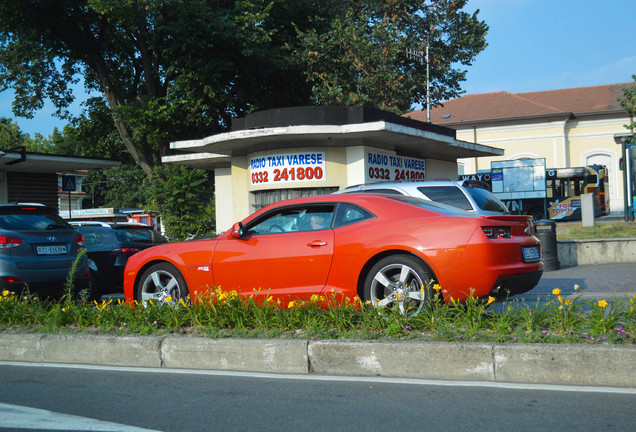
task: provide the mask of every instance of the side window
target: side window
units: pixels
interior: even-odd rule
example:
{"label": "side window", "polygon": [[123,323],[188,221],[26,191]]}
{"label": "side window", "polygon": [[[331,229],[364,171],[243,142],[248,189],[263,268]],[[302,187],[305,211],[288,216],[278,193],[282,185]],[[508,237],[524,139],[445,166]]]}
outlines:
{"label": "side window", "polygon": [[335,228],[352,224],[373,218],[374,216],[367,211],[361,208],[354,205],[344,203],[346,204],[340,204],[337,211],[336,220],[334,226]]}
{"label": "side window", "polygon": [[334,214],[334,206],[330,204],[328,205],[299,206],[284,208],[264,215],[247,226],[247,235],[255,235],[285,233],[329,229],[331,226]]}
{"label": "side window", "polygon": [[456,207],[465,210],[473,210],[471,204],[461,190],[455,186],[422,186],[417,189],[432,201],[438,202]]}

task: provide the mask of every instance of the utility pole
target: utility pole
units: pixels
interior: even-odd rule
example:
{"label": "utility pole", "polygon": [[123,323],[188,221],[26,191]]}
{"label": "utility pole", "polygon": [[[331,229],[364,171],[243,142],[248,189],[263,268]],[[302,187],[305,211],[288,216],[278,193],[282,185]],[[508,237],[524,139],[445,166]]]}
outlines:
{"label": "utility pole", "polygon": [[406,54],[407,58],[410,58],[415,60],[421,64],[425,61],[426,63],[426,96],[427,118],[427,122],[431,123],[431,117],[430,90],[430,72],[429,49],[429,44],[427,43],[425,47],[425,51],[416,50],[409,48],[406,49]]}

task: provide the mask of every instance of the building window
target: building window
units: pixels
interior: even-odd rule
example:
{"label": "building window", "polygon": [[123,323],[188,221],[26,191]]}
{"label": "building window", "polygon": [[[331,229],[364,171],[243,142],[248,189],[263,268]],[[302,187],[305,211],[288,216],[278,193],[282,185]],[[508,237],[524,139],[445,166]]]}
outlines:
{"label": "building window", "polygon": [[294,198],[305,197],[329,194],[338,191],[339,187],[326,187],[324,188],[309,188],[287,189],[283,189],[260,191],[252,192],[250,195],[250,202],[251,212],[257,211],[270,204],[284,200]]}

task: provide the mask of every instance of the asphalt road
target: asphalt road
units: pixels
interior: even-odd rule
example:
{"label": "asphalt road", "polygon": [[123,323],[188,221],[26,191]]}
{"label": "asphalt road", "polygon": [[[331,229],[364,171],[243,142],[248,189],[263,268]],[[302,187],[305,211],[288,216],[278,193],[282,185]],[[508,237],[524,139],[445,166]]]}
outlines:
{"label": "asphalt road", "polygon": [[582,431],[633,431],[636,427],[633,410],[636,399],[635,390],[560,386],[487,385],[471,382],[439,382],[351,377],[307,377],[264,374],[216,373],[185,371],[124,369],[0,364],[0,431],[34,430],[146,432],[159,431],[260,431],[264,430],[299,431],[505,431],[569,430]]}

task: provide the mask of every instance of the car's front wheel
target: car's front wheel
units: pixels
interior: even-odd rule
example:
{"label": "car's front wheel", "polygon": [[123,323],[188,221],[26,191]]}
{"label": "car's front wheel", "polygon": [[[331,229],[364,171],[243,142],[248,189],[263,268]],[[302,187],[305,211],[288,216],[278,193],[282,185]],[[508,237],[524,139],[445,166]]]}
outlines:
{"label": "car's front wheel", "polygon": [[143,303],[151,300],[153,303],[162,304],[178,304],[181,299],[186,299],[188,293],[188,289],[185,280],[180,272],[173,265],[166,263],[161,263],[153,265],[146,270],[141,277],[135,291],[135,299]]}
{"label": "car's front wheel", "polygon": [[413,256],[400,254],[386,257],[377,262],[370,270],[365,280],[363,294],[365,300],[370,301],[375,307],[390,307],[395,309],[405,316],[413,316],[419,314],[424,307],[431,302],[431,297],[433,277],[422,261]]}

